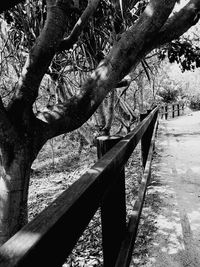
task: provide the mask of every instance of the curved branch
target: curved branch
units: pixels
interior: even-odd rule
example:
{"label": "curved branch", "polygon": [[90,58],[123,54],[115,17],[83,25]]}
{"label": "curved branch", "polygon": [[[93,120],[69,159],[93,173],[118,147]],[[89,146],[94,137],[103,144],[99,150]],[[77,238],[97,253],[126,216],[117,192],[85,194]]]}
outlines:
{"label": "curved branch", "polygon": [[14,114],[20,118],[22,117],[22,113],[28,108],[31,108],[37,97],[39,88],[41,81],[47,70],[64,35],[67,16],[70,15],[71,6],[68,3],[68,1],[63,1],[47,0],[47,19],[44,27],[34,46],[32,48],[29,54],[24,67],[20,78],[18,84],[17,88],[13,97],[8,107],[10,114]]}
{"label": "curved branch", "polygon": [[97,8],[100,1],[101,0],[88,0],[88,4],[85,10],[75,25],[70,35],[61,42],[59,48],[58,46],[58,51],[61,51],[70,49],[76,41],[77,41],[80,34],[88,20],[93,14]]}
{"label": "curved branch", "polygon": [[156,38],[156,40],[149,44],[150,49],[159,47],[165,44],[170,42],[175,39],[179,37],[186,32],[189,28],[197,23],[200,17],[200,1],[198,0],[190,0],[190,2],[183,7],[179,12],[175,13],[172,17],[168,19],[164,26],[161,29]]}
{"label": "curved branch", "polygon": [[101,62],[88,80],[83,86],[80,94],[77,96],[70,99],[64,104],[54,106],[51,110],[47,110],[39,116],[49,124],[49,137],[51,137],[67,132],[71,131],[79,127],[88,120],[106,96],[124,76],[128,74],[132,67],[137,65],[141,59],[138,55],[145,54],[146,50],[144,49],[146,42],[156,38],[155,37],[173,10],[176,0],[152,0],[138,20],[131,29],[122,34],[120,39],[115,43],[108,56]]}

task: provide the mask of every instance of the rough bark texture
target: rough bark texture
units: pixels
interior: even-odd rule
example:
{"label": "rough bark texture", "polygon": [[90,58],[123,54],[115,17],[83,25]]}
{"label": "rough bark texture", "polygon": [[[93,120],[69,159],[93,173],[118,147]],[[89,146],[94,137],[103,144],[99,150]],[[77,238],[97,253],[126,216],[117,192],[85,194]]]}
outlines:
{"label": "rough bark texture", "polygon": [[[26,221],[27,217],[27,203],[29,176],[31,164],[46,141],[50,138],[76,129],[86,122],[95,111],[109,92],[116,87],[117,83],[137,65],[143,57],[153,49],[162,45],[168,42],[182,34],[199,20],[200,0],[191,0],[186,7],[169,19],[168,18],[172,11],[176,1],[174,0],[152,0],[148,5],[142,14],[132,27],[118,36],[110,52],[98,66],[87,81],[80,90],[80,94],[41,112],[37,119],[33,113],[32,106],[38,95],[39,86],[43,77],[46,72],[56,52],[62,48],[71,47],[77,39],[82,28],[93,13],[99,1],[89,1],[88,6],[84,14],[84,20],[82,24],[76,24],[72,33],[69,37],[67,42],[64,38],[67,19],[73,11],[72,1],[62,0],[47,0],[47,19],[44,28],[30,52],[14,95],[6,110],[0,100],[0,156],[1,160],[0,169],[1,174],[0,185],[0,206],[1,210],[0,225],[0,242],[4,241],[17,231]],[[0,12],[22,1],[3,1],[0,5]]]}
{"label": "rough bark texture", "polygon": [[[11,162],[10,166],[6,168],[2,164],[0,167],[1,178],[0,183],[0,196],[1,194],[0,203],[1,214],[0,219],[0,243],[4,242],[17,231],[23,226],[27,223],[27,196],[29,180],[30,172],[30,162],[25,162],[25,153],[19,152],[15,159]],[[10,150],[4,152],[10,156]]]}

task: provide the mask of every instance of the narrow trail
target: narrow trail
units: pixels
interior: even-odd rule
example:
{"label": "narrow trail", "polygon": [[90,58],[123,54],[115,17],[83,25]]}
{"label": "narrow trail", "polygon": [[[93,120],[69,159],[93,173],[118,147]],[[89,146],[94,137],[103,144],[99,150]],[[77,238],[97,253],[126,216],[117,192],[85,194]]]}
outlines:
{"label": "narrow trail", "polygon": [[[196,111],[167,121],[161,120],[159,126],[155,149],[155,153],[152,165],[152,177],[147,192],[146,200],[143,211],[142,220],[138,237],[143,243],[140,248],[136,248],[136,252],[133,256],[132,266],[161,267],[200,267],[200,111]],[[143,256],[138,257],[139,251]]]}

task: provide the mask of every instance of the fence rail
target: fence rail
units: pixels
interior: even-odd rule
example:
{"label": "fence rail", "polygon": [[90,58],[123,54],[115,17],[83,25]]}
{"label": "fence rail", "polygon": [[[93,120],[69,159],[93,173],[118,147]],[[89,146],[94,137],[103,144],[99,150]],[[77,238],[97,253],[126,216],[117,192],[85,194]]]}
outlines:
{"label": "fence rail", "polygon": [[179,102],[177,103],[168,104],[162,105],[160,107],[160,111],[159,111],[161,119],[163,119],[163,118],[167,120],[169,118],[173,118],[177,116],[183,115],[184,114],[185,104],[184,102]]}
{"label": "fence rail", "polygon": [[[114,140],[105,140],[109,144],[105,151],[99,153],[99,160],[84,174],[45,209],[4,244],[0,248],[0,266],[5,267],[18,266],[22,267],[43,266],[55,267],[63,264],[92,218],[99,207],[101,208],[102,237],[103,245],[104,267],[121,267],[129,265],[134,244],[148,180],[151,173],[151,162],[153,151],[155,135],[157,127],[158,108],[154,108],[150,113],[143,116],[143,119],[134,130],[125,137]],[[141,140],[141,144],[144,172],[137,199],[128,226],[126,222],[125,181],[124,166],[137,145]],[[106,151],[115,143],[117,143],[106,153]],[[104,140],[100,140],[103,144],[104,149],[105,145]]]}

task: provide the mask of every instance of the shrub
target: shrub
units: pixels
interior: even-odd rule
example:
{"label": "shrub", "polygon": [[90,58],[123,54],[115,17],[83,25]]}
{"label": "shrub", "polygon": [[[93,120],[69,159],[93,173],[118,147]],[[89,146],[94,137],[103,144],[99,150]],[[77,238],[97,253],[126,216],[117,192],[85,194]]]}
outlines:
{"label": "shrub", "polygon": [[189,107],[194,110],[200,110],[200,94],[196,95],[191,97]]}

